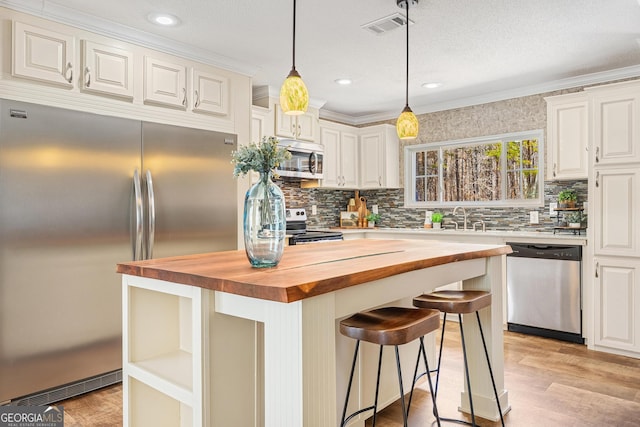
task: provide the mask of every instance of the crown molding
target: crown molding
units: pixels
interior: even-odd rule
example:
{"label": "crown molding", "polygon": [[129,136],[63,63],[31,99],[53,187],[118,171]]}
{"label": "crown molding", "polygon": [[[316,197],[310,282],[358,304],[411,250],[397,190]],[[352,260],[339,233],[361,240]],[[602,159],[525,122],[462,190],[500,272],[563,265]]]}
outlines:
{"label": "crown molding", "polygon": [[245,62],[235,60],[205,49],[201,49],[157,35],[142,31],[94,16],[82,13],[70,8],[49,3],[44,0],[0,0],[0,6],[85,30],[101,35],[180,57],[220,68],[248,76],[254,76],[259,68]]}
{"label": "crown molding", "polygon": [[[534,85],[525,86],[517,88],[489,93],[476,96],[459,98],[445,101],[420,105],[412,105],[412,110],[417,115],[483,104],[521,97],[551,92],[559,90],[597,85],[640,76],[640,65],[622,68],[556,80]],[[393,120],[398,117],[398,111],[390,111],[360,116],[352,116],[321,109],[319,117],[356,126],[377,122]]]}

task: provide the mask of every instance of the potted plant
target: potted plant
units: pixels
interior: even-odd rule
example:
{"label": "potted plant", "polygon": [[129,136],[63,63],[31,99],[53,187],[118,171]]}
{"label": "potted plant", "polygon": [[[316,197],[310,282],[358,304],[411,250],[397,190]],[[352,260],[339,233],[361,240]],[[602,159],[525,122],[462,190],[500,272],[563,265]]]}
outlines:
{"label": "potted plant", "polygon": [[443,218],[443,214],[439,212],[434,212],[431,217],[432,224],[434,229],[440,229]]}
{"label": "potted plant", "polygon": [[580,228],[586,221],[587,217],[583,212],[579,211],[575,211],[568,214],[565,218],[567,222],[569,227],[574,228]]}
{"label": "potted plant", "polygon": [[366,215],[365,219],[366,218],[368,222],[368,227],[373,228],[375,225],[375,223],[379,222],[380,218],[380,215],[377,213],[370,212]]}
{"label": "potted plant", "polygon": [[558,195],[559,208],[574,208],[577,199],[577,195],[574,189],[568,189],[566,190],[561,190]]}

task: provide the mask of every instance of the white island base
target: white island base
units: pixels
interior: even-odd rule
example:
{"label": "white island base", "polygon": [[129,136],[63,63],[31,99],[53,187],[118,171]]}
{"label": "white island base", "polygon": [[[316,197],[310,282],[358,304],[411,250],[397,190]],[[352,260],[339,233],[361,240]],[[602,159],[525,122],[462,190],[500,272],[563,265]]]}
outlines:
{"label": "white island base", "polygon": [[[505,273],[505,256],[501,255],[454,262],[407,272],[288,303],[283,303],[127,274],[123,274],[124,356],[124,426],[210,426],[325,427],[338,425],[342,409],[354,343],[336,332],[339,320],[356,312],[387,304],[410,306],[412,297],[449,283],[463,280],[463,289],[490,290],[493,294],[493,305],[480,313],[503,412],[510,409],[504,383],[502,325],[502,283]],[[475,414],[494,421],[499,418],[474,315],[466,327]],[[362,354],[351,402],[373,402],[378,350],[370,346]],[[397,399],[399,395],[392,351],[387,351],[387,372],[382,375],[381,408]],[[401,346],[405,391],[410,383],[418,345]],[[461,408],[468,411],[468,400],[464,390],[461,394]],[[353,421],[352,426],[362,426],[369,413]]]}

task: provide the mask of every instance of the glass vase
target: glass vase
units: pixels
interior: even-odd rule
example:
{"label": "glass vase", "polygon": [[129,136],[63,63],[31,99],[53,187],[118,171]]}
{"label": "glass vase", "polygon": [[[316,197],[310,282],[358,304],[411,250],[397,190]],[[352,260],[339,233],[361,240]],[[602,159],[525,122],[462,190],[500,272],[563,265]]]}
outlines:
{"label": "glass vase", "polygon": [[271,181],[271,173],[260,173],[260,179],[247,192],[245,197],[243,222],[244,240],[246,254],[252,266],[257,268],[274,267],[279,263],[284,250],[286,230],[285,201],[283,193],[279,187]]}

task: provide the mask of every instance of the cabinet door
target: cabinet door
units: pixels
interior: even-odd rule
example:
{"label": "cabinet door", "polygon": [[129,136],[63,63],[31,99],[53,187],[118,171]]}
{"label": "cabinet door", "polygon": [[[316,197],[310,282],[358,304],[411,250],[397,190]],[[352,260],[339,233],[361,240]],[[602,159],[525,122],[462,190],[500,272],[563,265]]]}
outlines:
{"label": "cabinet door", "polygon": [[640,122],[640,88],[631,88],[625,87],[594,93],[593,111],[594,115],[594,164],[615,164],[640,162],[640,138],[638,126]]}
{"label": "cabinet door", "polygon": [[66,87],[73,87],[74,75],[77,76],[78,70],[74,70],[75,45],[73,36],[39,28],[18,22],[14,22],[13,29],[13,50],[12,71],[14,76],[23,77],[47,82]]}
{"label": "cabinet door", "polygon": [[594,293],[594,337],[595,345],[636,352],[640,352],[640,259],[630,259],[599,257],[594,260],[595,270]]}
{"label": "cabinet door", "polygon": [[323,169],[323,174],[322,187],[326,187],[333,188],[342,186],[342,178],[340,170],[340,132],[336,130],[328,128],[321,128],[321,142],[324,148]]}
{"label": "cabinet door", "polygon": [[296,116],[296,131],[297,139],[311,141],[316,141],[316,119],[314,114],[308,113],[304,113],[306,114]]}
{"label": "cabinet door", "polygon": [[229,81],[226,77],[214,74],[204,72],[193,69],[193,83],[194,87],[193,100],[193,111],[209,113],[219,115],[229,115]]}
{"label": "cabinet door", "polygon": [[358,153],[358,138],[356,134],[345,132],[340,132],[340,159],[342,179],[343,181],[342,186],[348,188],[358,188],[358,172],[359,168]]}
{"label": "cabinet door", "polygon": [[562,96],[547,100],[548,142],[550,163],[547,172],[548,179],[588,179],[588,158],[587,154],[589,125],[588,118],[588,100],[586,94],[581,93],[577,95]]}
{"label": "cabinet door", "polygon": [[269,111],[260,107],[255,107],[255,105],[252,109],[251,134],[251,141],[256,143],[261,141],[263,137],[271,135],[267,128],[269,119]]}
{"label": "cabinet door", "polygon": [[297,134],[297,124],[295,116],[285,114],[282,110],[278,104],[275,107],[276,112],[275,117],[275,132],[277,136],[288,138],[296,138]]}
{"label": "cabinet door", "polygon": [[144,102],[180,108],[185,109],[187,104],[186,79],[186,67],[181,65],[159,60],[145,56],[144,73]]}
{"label": "cabinet door", "polygon": [[110,46],[98,44],[87,40],[83,40],[83,74],[82,87],[84,91],[100,93],[119,96],[132,99],[134,95],[133,80],[133,53],[125,50]]}
{"label": "cabinet door", "polygon": [[640,168],[614,169],[597,168],[595,172],[595,177],[593,186],[595,197],[594,202],[595,206],[593,222],[595,242],[594,247],[594,253],[604,255],[640,256],[640,230],[638,226],[638,213],[640,209]]}
{"label": "cabinet door", "polygon": [[361,160],[360,175],[360,183],[362,188],[378,188],[382,187],[382,177],[383,171],[382,158],[384,139],[384,135],[380,133],[361,135],[360,156]]}

